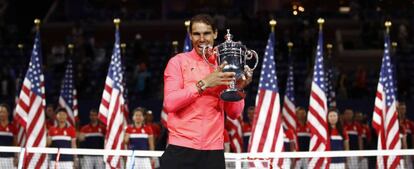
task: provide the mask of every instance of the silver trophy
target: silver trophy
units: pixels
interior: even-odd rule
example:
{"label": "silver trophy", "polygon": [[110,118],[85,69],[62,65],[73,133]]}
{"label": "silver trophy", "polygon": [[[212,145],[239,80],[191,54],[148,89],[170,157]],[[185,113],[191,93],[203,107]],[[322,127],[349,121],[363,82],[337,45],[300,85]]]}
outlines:
{"label": "silver trophy", "polygon": [[227,33],[225,36],[225,42],[222,43],[215,47],[208,46],[204,46],[202,51],[202,55],[204,59],[210,66],[214,67],[216,66],[207,61],[206,53],[213,54],[217,55],[217,62],[219,66],[222,62],[227,62],[227,65],[223,68],[222,72],[235,72],[236,74],[235,76],[236,80],[232,81],[228,88],[222,91],[220,95],[221,99],[225,101],[238,101],[244,98],[245,94],[243,90],[238,88],[237,81],[243,78],[245,78],[244,74],[245,70],[246,61],[250,60],[254,57],[256,61],[253,68],[249,67],[252,71],[257,67],[258,61],[258,57],[257,53],[253,50],[246,49],[248,48],[240,42],[235,42],[232,40],[232,36],[229,29],[227,29]]}

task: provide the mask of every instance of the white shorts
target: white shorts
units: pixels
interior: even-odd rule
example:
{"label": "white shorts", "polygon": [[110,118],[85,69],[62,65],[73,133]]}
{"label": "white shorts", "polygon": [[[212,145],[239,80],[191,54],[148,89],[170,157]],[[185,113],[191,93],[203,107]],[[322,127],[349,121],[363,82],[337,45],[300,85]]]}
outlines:
{"label": "white shorts", "polygon": [[357,168],[361,167],[359,165],[359,158],[361,157],[356,156],[352,156],[347,158],[347,162],[348,168]]}
{"label": "white shorts", "polygon": [[329,168],[330,169],[345,169],[345,163],[330,163]]}
{"label": "white shorts", "polygon": [[3,169],[3,168],[8,169],[14,169],[17,167],[15,166],[14,165],[14,158],[12,157],[5,157],[1,158],[0,156],[0,168]]}
{"label": "white shorts", "polygon": [[308,169],[308,165],[309,159],[307,158],[302,158],[300,159],[296,162],[295,169]]}
{"label": "white shorts", "polygon": [[86,155],[81,158],[80,159],[80,164],[82,169],[104,169],[105,167],[104,161],[103,160],[103,156],[94,156]]}
{"label": "white shorts", "polygon": [[55,166],[56,164],[57,166],[56,168],[61,169],[74,169],[74,165],[73,161],[60,161],[56,163],[55,161],[50,161],[49,169],[50,168],[55,168]]}
{"label": "white shorts", "polygon": [[127,159],[127,163],[126,168],[129,169],[152,169],[151,161],[149,157],[135,157],[133,161],[131,157],[128,157]]}

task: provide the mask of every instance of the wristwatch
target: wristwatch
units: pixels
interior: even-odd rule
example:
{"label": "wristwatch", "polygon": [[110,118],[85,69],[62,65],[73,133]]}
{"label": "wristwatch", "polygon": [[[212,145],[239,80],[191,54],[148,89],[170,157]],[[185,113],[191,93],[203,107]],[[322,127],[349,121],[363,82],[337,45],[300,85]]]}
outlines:
{"label": "wristwatch", "polygon": [[203,92],[205,90],[206,86],[203,80],[199,80],[196,84],[196,86],[198,90],[199,93]]}

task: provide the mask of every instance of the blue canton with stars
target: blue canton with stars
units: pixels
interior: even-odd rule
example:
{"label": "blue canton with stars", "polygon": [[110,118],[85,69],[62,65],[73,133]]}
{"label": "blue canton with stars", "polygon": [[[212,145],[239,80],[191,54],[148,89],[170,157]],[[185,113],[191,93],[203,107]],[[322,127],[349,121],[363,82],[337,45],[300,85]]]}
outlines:
{"label": "blue canton with stars", "polygon": [[120,43],[119,28],[116,28],[115,37],[115,41],[113,50],[110,64],[108,73],[108,77],[113,80],[113,83],[112,88],[115,88],[122,92],[123,90],[122,81],[123,83],[123,72],[121,64],[121,56]]}
{"label": "blue canton with stars", "polygon": [[285,94],[292,103],[296,102],[295,101],[294,94],[294,75],[293,68],[294,70],[293,65],[292,56],[289,56],[289,66],[287,82],[286,89],[286,94]]}
{"label": "blue canton with stars", "polygon": [[276,66],[274,60],[274,53],[275,35],[273,31],[269,36],[268,42],[266,48],[262,67],[259,85],[259,89],[261,89],[270,90],[274,92],[278,92],[277,78],[276,73]]}
{"label": "blue canton with stars", "polygon": [[326,93],[327,90],[326,85],[324,70],[323,51],[323,34],[322,30],[319,31],[317,47],[316,53],[314,70],[313,81],[314,82],[319,86],[320,89]]}
{"label": "blue canton with stars", "polygon": [[381,71],[380,74],[379,83],[381,83],[385,92],[385,100],[387,108],[388,109],[396,99],[395,96],[394,77],[393,70],[393,66],[390,57],[390,39],[388,34],[385,35],[384,50],[384,55],[382,61]]}
{"label": "blue canton with stars", "polygon": [[31,83],[30,87],[32,92],[39,96],[43,96],[44,95],[44,91],[42,91],[43,75],[41,68],[42,57],[41,48],[40,35],[38,31],[35,36],[35,40],[33,48],[31,55],[31,59],[29,65],[26,76]]}
{"label": "blue canton with stars", "polygon": [[326,90],[327,96],[328,106],[331,108],[335,108],[336,106],[336,95],[334,85],[334,73],[333,69],[334,69],[332,64],[331,57],[329,57],[326,61],[326,74],[327,72],[326,78],[327,92]]}
{"label": "blue canton with stars", "polygon": [[189,33],[186,33],[186,36],[184,42],[184,47],[183,52],[188,52],[192,50],[192,46]]}
{"label": "blue canton with stars", "polygon": [[61,94],[59,95],[63,98],[70,108],[74,107],[73,106],[74,90],[73,71],[72,60],[70,59],[69,58],[68,63],[65,73],[61,89]]}

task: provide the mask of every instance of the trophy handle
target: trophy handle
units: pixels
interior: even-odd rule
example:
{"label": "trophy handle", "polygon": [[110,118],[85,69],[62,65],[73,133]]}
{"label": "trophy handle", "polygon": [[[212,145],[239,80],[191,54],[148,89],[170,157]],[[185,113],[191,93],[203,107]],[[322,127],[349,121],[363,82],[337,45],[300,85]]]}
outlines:
{"label": "trophy handle", "polygon": [[212,54],[216,53],[216,48],[213,48],[209,45],[204,45],[202,48],[202,55],[203,59],[210,67],[215,68],[217,67],[215,65],[210,63],[206,57],[206,52],[210,52],[210,50],[214,53]]}
{"label": "trophy handle", "polygon": [[[256,61],[253,68],[249,67],[252,71],[253,70],[257,67],[259,61],[258,58],[258,54],[253,50],[246,50],[246,59],[244,60],[250,60],[254,57]],[[246,62],[245,65],[247,65]]]}

